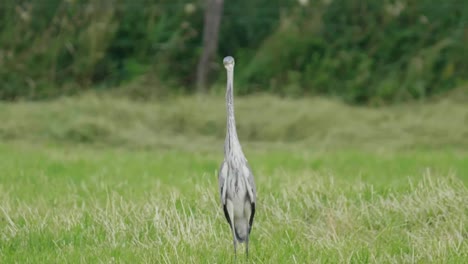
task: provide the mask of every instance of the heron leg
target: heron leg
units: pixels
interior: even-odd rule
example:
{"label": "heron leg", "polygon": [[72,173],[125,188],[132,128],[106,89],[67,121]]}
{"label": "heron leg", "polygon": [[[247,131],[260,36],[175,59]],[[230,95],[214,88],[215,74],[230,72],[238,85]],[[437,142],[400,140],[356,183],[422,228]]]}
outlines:
{"label": "heron leg", "polygon": [[233,239],[233,243],[235,259],[237,259],[237,242],[235,234],[234,223],[234,210],[232,202],[229,200],[227,200],[226,205],[229,217],[230,218],[231,228]]}
{"label": "heron leg", "polygon": [[234,257],[236,261],[237,258],[237,240],[235,234],[234,225],[233,223],[231,230],[232,229],[233,241],[234,253]]}
{"label": "heron leg", "polygon": [[233,243],[234,251],[235,259],[237,259],[237,243],[236,238],[234,232],[234,228],[233,231]]}
{"label": "heron leg", "polygon": [[248,260],[249,252],[249,235],[247,235],[246,242],[246,257]]}

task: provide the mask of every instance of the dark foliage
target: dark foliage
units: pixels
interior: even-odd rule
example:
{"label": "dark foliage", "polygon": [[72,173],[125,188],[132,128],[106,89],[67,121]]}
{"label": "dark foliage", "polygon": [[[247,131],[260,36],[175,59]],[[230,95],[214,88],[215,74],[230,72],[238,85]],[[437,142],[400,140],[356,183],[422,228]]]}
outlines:
{"label": "dark foliage", "polygon": [[[234,55],[237,61],[237,92],[244,94],[256,92],[270,92],[286,96],[323,95],[338,97],[353,103],[388,103],[423,98],[448,91],[466,82],[468,74],[468,3],[460,0],[437,2],[426,0],[377,1],[371,0],[311,0],[304,7],[298,1],[258,0],[226,1],[220,35],[219,62],[224,55]],[[203,20],[203,1],[190,2],[179,0],[117,0],[112,3],[81,0],[24,1],[6,0],[0,3],[0,98],[10,100],[21,98],[38,99],[79,92],[85,89],[108,89],[141,79],[147,80],[141,89],[194,92],[196,66],[201,50],[201,40]],[[210,80],[214,83],[225,79],[221,64],[214,64],[213,69],[219,79]]]}

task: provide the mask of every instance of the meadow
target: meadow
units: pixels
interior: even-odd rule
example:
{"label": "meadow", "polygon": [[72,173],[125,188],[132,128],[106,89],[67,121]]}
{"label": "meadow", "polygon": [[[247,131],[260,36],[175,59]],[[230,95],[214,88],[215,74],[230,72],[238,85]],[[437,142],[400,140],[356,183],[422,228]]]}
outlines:
{"label": "meadow", "polygon": [[[90,94],[82,96],[35,102],[0,103],[0,263],[230,263],[233,259],[231,234],[220,207],[217,186],[217,170],[222,160],[225,118],[224,98],[219,96],[167,98],[163,100],[133,101],[117,97]],[[468,256],[468,111],[465,101],[458,97],[377,108],[355,107],[324,99],[284,99],[263,95],[236,98],[236,114],[240,140],[256,177],[258,196],[257,212],[251,238],[249,263],[465,263]],[[243,247],[239,249],[238,262],[244,263]]]}

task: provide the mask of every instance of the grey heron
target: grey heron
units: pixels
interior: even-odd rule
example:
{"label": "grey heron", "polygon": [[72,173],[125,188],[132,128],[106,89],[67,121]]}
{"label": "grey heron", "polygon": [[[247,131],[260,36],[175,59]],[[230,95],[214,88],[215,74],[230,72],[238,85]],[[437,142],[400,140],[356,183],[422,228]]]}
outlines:
{"label": "grey heron", "polygon": [[237,255],[237,242],[246,244],[246,256],[248,257],[249,236],[251,231],[255,213],[256,199],[256,187],[252,171],[242,150],[237,134],[235,122],[233,92],[234,58],[230,56],[224,58],[223,63],[227,71],[226,103],[227,113],[227,127],[224,148],[224,160],[220,167],[218,177],[220,196],[224,214],[232,232],[234,252],[235,256]]}

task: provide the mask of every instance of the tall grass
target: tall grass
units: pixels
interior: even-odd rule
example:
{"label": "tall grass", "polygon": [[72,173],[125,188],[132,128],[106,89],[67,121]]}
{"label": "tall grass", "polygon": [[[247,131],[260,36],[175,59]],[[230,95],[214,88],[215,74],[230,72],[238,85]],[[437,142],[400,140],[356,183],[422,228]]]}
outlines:
{"label": "tall grass", "polygon": [[[0,259],[2,263],[82,262],[197,263],[203,262],[218,263],[230,262],[233,256],[230,232],[219,205],[215,171],[222,156],[213,154],[201,155],[192,152],[156,151],[100,150],[78,147],[41,147],[1,144],[0,149],[0,164],[3,168],[0,187]],[[385,159],[383,166],[367,167],[359,158],[375,159],[375,154],[358,153],[345,155],[346,159],[337,159],[335,154],[321,154],[315,159],[301,158],[303,154],[292,152],[276,154],[251,151],[249,157],[255,171],[258,188],[257,213],[251,239],[251,263],[287,262],[292,263],[420,263],[463,263],[468,251],[466,240],[468,191],[463,183],[466,179],[466,154],[463,162],[452,163],[457,159],[420,154],[411,156],[403,169],[399,157],[387,158],[377,155],[379,160]],[[425,163],[417,158],[426,156],[432,169],[423,169]],[[307,167],[318,160],[322,160],[322,167]],[[362,173],[370,173],[372,177],[363,180]],[[274,162],[279,154],[282,162]],[[365,165],[356,168],[355,163]]]}
{"label": "tall grass", "polygon": [[[431,148],[450,147],[465,149],[468,145],[468,111],[465,100],[444,99],[433,102],[377,108],[365,108],[348,106],[335,101],[320,99],[311,99],[285,100],[270,96],[251,96],[236,99],[236,107],[237,123],[240,137],[243,141],[260,142],[264,141],[282,144],[306,143],[312,148],[373,148],[377,147],[397,149],[408,148],[415,146]],[[224,98],[220,96],[196,97],[179,97],[170,99],[139,102],[107,96],[86,95],[76,98],[65,98],[51,102],[42,102],[0,103],[0,136],[3,140],[26,139],[36,142],[68,142],[103,145],[125,146],[141,148],[180,146],[190,147],[190,142],[195,138],[208,142],[218,141],[224,138],[225,128],[225,113]]]}
{"label": "tall grass", "polygon": [[[229,263],[233,258],[231,234],[220,207],[216,172],[222,159],[225,118],[225,107],[223,97],[186,97],[140,102],[106,96],[88,95],[45,102],[0,103],[0,112],[0,257],[0,263],[129,263]],[[468,255],[468,202],[467,109],[464,103],[448,98],[437,102],[379,108],[359,108],[324,99],[286,100],[268,96],[236,98],[236,109],[240,138],[256,178],[258,197],[257,211],[251,238],[251,263],[464,263]],[[237,262],[245,262],[239,254]]]}

